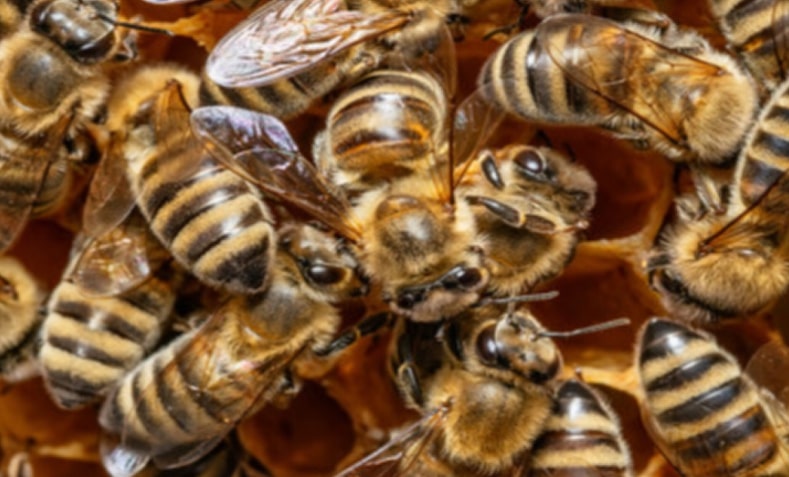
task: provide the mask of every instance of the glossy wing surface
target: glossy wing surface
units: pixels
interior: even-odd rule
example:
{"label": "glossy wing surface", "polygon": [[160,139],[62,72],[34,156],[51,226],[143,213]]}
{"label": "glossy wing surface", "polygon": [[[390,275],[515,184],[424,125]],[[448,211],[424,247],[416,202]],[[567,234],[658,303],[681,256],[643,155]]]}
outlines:
{"label": "glossy wing surface", "polygon": [[266,193],[309,214],[348,238],[358,239],[359,231],[352,218],[351,207],[342,193],[327,182],[316,168],[299,153],[285,126],[274,117],[233,107],[213,106],[197,109],[192,116],[192,126],[208,151],[228,168],[246,180],[257,185]]}
{"label": "glossy wing surface", "polygon": [[585,15],[568,14],[550,17],[539,25],[536,32],[536,39],[575,87],[580,88],[580,94],[599,96],[615,107],[631,114],[674,144],[682,144],[684,140],[681,122],[684,118],[666,108],[665,102],[660,100],[668,83],[678,90],[684,89],[682,83],[690,85],[703,84],[723,71],[716,66],[665,46],[607,19]]}
{"label": "glossy wing surface", "polygon": [[381,35],[404,24],[408,19],[407,15],[395,10],[377,14],[369,14],[355,10],[345,10],[343,0],[274,0],[265,4],[224,37],[212,52],[206,64],[206,72],[211,79],[220,85],[232,88],[262,86],[295,75],[319,63],[332,58],[359,43]]}

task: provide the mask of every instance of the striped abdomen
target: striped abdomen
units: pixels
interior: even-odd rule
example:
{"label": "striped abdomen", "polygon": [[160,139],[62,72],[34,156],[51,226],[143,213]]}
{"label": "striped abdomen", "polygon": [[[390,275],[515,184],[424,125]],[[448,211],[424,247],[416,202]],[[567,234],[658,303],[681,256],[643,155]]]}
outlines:
{"label": "striped abdomen", "polygon": [[365,60],[358,62],[351,60],[358,50],[353,48],[348,52],[324,63],[319,63],[300,74],[269,84],[257,87],[232,88],[221,86],[211,80],[204,72],[201,79],[200,90],[200,104],[204,106],[221,104],[241,107],[272,115],[282,119],[293,117],[305,111],[316,100],[329,93],[343,81],[350,70],[354,70],[354,74],[362,74],[368,69],[374,67],[374,62]]}
{"label": "striped abdomen", "polygon": [[[578,85],[556,64],[543,44],[535,38],[537,31],[531,30],[519,34],[503,45],[489,58],[479,78],[479,83],[486,98],[497,106],[521,118],[562,123],[601,125],[607,116],[621,112],[621,110],[601,97]],[[555,41],[552,47],[557,49],[570,42],[573,30],[555,32],[552,37]],[[614,58],[600,59],[599,67],[606,70],[614,62]],[[584,35],[594,35],[595,31],[584,31]],[[590,30],[580,24],[577,29]],[[617,96],[622,94],[612,91]]]}
{"label": "striped abdomen", "polygon": [[216,314],[200,328],[183,335],[148,358],[122,381],[120,385],[107,398],[101,412],[100,421],[103,428],[122,437],[124,446],[142,454],[181,465],[191,463],[183,460],[187,450],[197,445],[223,436],[258,403],[264,403],[268,393],[276,393],[276,379],[289,363],[289,356],[283,356],[275,344],[269,343],[246,326],[250,319],[239,316],[245,310]]}
{"label": "striped abdomen", "polygon": [[274,234],[266,205],[253,187],[209,156],[190,133],[180,135],[171,129],[172,134],[160,141],[171,141],[171,147],[154,148],[134,166],[132,185],[137,198],[137,204],[157,237],[177,260],[199,279],[207,284],[240,293],[253,293],[263,290],[267,283],[267,274],[274,252]]}
{"label": "striped abdomen", "polygon": [[171,282],[152,277],[136,287],[115,296],[91,297],[74,284],[64,281],[54,290],[48,304],[48,312],[42,328],[42,345],[39,356],[46,385],[56,403],[63,408],[70,409],[80,407],[96,400],[143,359],[157,343],[175,300],[174,286]]}
{"label": "striped abdomen", "polygon": [[615,477],[632,476],[632,465],[628,448],[622,436],[618,419],[608,405],[588,386],[582,382],[570,379],[561,385],[556,394],[554,407],[551,414],[544,426],[544,430],[532,447],[528,476],[565,477],[589,475],[605,477]]}
{"label": "striped abdomen", "polygon": [[430,159],[438,154],[437,148],[443,146],[441,135],[447,130],[445,121],[448,104],[442,85],[429,74],[394,70],[380,70],[366,76],[336,100],[327,118],[327,127],[323,140],[322,160],[330,161],[329,169],[336,169],[335,181],[343,185],[347,183],[357,187],[372,187],[415,172],[424,172],[430,165]]}
{"label": "striped abdomen", "polygon": [[769,102],[764,106],[739,159],[737,177],[739,181],[741,198],[745,206],[750,205],[760,198],[768,189],[774,183],[789,169],[789,82],[776,90]]}
{"label": "striped abdomen", "polygon": [[711,8],[720,25],[722,31],[732,49],[739,53],[755,78],[769,90],[773,89],[783,81],[789,68],[789,47],[787,47],[787,36],[789,36],[789,0],[744,0],[740,1],[726,0],[710,0]]}
{"label": "striped abdomen", "polygon": [[637,364],[650,427],[654,438],[672,463],[685,476],[746,476],[789,475],[789,460],[781,438],[777,435],[767,409],[761,401],[759,391],[751,380],[742,373],[735,359],[721,348],[710,338],[680,324],[662,319],[651,319],[642,334]]}

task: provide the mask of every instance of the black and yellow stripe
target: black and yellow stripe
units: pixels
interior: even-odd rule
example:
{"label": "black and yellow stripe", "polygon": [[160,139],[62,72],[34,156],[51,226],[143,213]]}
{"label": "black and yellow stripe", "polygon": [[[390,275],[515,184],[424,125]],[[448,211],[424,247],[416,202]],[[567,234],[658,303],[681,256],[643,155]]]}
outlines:
{"label": "black and yellow stripe", "polygon": [[731,48],[740,54],[755,79],[769,90],[773,90],[786,79],[789,68],[789,0],[711,0],[710,4],[714,15],[718,20],[720,28]]}
{"label": "black and yellow stripe", "polygon": [[[132,159],[142,164],[137,173],[132,175],[132,184],[139,207],[157,237],[177,260],[198,278],[211,286],[220,287],[239,293],[254,293],[263,290],[267,283],[267,271],[273,256],[273,230],[268,210],[257,190],[233,172],[220,164],[209,155],[189,131],[182,133],[183,124],[170,124],[154,140],[154,144],[167,143],[170,147],[150,148],[144,157]],[[185,172],[186,164],[196,164]]]}
{"label": "black and yellow stripe", "polygon": [[646,413],[653,436],[669,459],[682,475],[689,477],[716,476],[776,476],[789,474],[789,459],[781,437],[777,434],[770,417],[770,411],[762,401],[757,387],[741,370],[735,359],[717,345],[713,339],[678,323],[663,319],[654,318],[648,322],[642,334],[636,363],[645,399]]}
{"label": "black and yellow stripe", "polygon": [[63,280],[53,292],[48,303],[48,310],[42,329],[42,341],[39,358],[45,383],[54,400],[60,407],[68,409],[78,408],[95,401],[143,359],[156,345],[174,304],[176,294],[173,282],[153,276],[138,286],[115,296],[93,297],[74,283]]}
{"label": "black and yellow stripe", "polygon": [[777,89],[764,107],[750,135],[739,159],[737,177],[741,199],[744,206],[751,205],[762,197],[789,169],[789,110],[789,82]]}
{"label": "black and yellow stripe", "polygon": [[554,398],[555,402],[550,416],[544,425],[544,429],[532,447],[528,475],[532,477],[567,477],[585,475],[592,475],[606,477],[631,477],[633,473],[629,450],[622,436],[618,419],[611,408],[588,385],[576,380],[568,380],[559,387]]}
{"label": "black and yellow stripe", "polygon": [[327,118],[324,151],[340,172],[354,175],[353,182],[364,184],[369,187],[417,172],[422,172],[431,165],[443,141],[441,134],[446,130],[447,98],[442,85],[430,74],[423,72],[410,72],[386,69],[377,71],[364,77],[335,101]]}

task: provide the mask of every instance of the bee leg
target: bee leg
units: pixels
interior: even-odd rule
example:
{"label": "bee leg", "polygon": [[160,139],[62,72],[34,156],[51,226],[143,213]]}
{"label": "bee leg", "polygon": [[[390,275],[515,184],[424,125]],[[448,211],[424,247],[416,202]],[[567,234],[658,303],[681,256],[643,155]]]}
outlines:
{"label": "bee leg", "polygon": [[342,333],[325,347],[315,351],[316,356],[327,357],[342,351],[363,337],[377,332],[383,328],[391,328],[395,321],[395,315],[390,312],[383,312],[364,318],[355,326]]}
{"label": "bee leg", "polygon": [[411,360],[400,364],[396,371],[396,379],[400,385],[399,387],[403,393],[406,400],[414,407],[421,409],[424,404],[424,398],[419,380],[414,366]]}
{"label": "bee leg", "polygon": [[525,229],[534,233],[549,235],[574,231],[582,230],[588,227],[588,223],[582,220],[570,225],[560,227],[553,221],[538,214],[526,213],[521,211],[493,198],[480,196],[467,196],[466,199],[471,205],[479,205],[483,206],[512,228]]}
{"label": "bee leg", "polygon": [[690,170],[696,193],[702,205],[705,209],[713,212],[718,215],[720,215],[726,212],[726,197],[727,191],[726,187],[721,185],[723,183],[714,176],[714,170],[700,166],[692,166]]}

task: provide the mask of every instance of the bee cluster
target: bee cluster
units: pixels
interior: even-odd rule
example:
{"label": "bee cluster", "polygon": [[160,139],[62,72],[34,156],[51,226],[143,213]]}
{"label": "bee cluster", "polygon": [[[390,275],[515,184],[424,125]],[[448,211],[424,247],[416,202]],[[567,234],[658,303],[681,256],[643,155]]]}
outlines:
{"label": "bee cluster", "polygon": [[720,2],[441,0],[264,0],[253,6],[221,1],[0,0],[0,294],[0,475],[374,476],[789,475],[785,373],[789,360],[777,319],[789,279],[786,263],[789,136],[789,62],[782,2]]}

